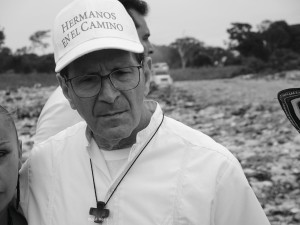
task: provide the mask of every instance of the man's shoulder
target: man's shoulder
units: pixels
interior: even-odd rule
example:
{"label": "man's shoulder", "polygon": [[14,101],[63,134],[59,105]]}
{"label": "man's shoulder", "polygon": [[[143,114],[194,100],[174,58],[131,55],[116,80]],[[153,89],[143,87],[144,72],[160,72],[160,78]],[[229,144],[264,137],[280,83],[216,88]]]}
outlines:
{"label": "man's shoulder", "polygon": [[43,141],[61,131],[66,128],[71,126],[83,120],[80,116],[77,111],[72,109],[68,101],[64,96],[60,87],[58,87],[52,94],[47,101],[42,110],[37,122],[36,134],[34,137],[34,142],[39,143]]}
{"label": "man's shoulder", "polygon": [[[67,148],[65,147],[75,142],[79,142],[85,139],[86,139],[85,133],[86,127],[87,126],[85,121],[82,121],[57,133],[56,135],[52,136],[44,141],[35,145],[34,146],[32,153],[33,154],[38,151],[38,152],[43,151],[53,151],[53,154],[63,150]],[[47,154],[45,153],[39,153],[42,154]]]}
{"label": "man's shoulder", "polygon": [[233,155],[226,147],[217,142],[212,138],[199,130],[197,130],[178,121],[168,117],[166,117],[167,120],[166,127],[169,133],[176,136],[177,140],[181,140],[186,146],[189,146],[189,149],[192,149],[200,154],[205,154],[209,152],[213,156],[227,160],[237,163],[237,159]]}
{"label": "man's shoulder", "polygon": [[66,109],[64,108],[70,107],[68,101],[65,97],[63,93],[61,88],[59,87],[57,87],[51,95],[50,95],[43,108],[41,114],[45,114],[45,112],[49,113],[50,112],[55,111],[53,112],[61,111],[61,109]]}
{"label": "man's shoulder", "polygon": [[47,104],[50,105],[55,105],[63,103],[68,103],[68,101],[64,96],[64,95],[60,86],[58,86],[49,97],[46,103],[47,106]]}
{"label": "man's shoulder", "polygon": [[51,137],[45,141],[35,145],[29,157],[22,166],[20,173],[24,183],[27,179],[31,179],[31,185],[44,186],[50,182],[53,177],[53,172],[57,170],[60,166],[62,162],[67,162],[72,158],[76,160],[81,157],[86,151],[80,151],[85,149],[85,143],[87,143],[85,133],[85,129],[86,125],[84,122],[80,122],[72,127],[70,127],[54,136]]}

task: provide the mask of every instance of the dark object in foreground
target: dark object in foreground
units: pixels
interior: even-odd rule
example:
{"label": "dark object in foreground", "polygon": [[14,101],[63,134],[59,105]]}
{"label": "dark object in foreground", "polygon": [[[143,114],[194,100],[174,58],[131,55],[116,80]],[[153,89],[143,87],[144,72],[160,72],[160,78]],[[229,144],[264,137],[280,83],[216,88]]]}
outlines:
{"label": "dark object in foreground", "polygon": [[286,89],[279,92],[277,97],[278,97],[279,102],[287,117],[295,128],[296,128],[299,133],[300,133],[300,88],[293,88],[289,89]]}
{"label": "dark object in foreground", "polygon": [[90,212],[89,213],[90,215],[94,215],[95,217],[95,218],[94,222],[97,223],[102,223],[106,217],[107,218],[109,215],[109,211],[108,209],[104,209],[105,205],[105,203],[100,201],[98,201],[97,204],[97,208],[90,208]]}

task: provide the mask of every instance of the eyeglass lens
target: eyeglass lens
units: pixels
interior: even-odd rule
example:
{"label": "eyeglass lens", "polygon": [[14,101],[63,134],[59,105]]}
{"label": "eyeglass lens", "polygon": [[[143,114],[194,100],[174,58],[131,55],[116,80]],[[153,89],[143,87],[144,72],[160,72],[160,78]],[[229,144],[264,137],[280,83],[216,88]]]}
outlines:
{"label": "eyeglass lens", "polygon": [[[122,68],[114,71],[108,75],[110,81],[114,88],[121,91],[125,91],[133,89],[139,84],[140,77],[140,73],[139,66],[131,66],[133,67]],[[91,97],[97,95],[102,87],[102,83],[106,76],[101,76],[98,74],[88,74],[90,75],[79,76],[71,80],[72,87],[76,95],[80,97]]]}

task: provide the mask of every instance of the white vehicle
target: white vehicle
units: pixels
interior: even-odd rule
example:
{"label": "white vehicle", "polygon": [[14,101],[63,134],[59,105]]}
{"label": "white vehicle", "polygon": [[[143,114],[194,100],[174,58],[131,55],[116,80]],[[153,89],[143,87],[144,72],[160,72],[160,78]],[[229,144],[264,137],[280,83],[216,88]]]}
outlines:
{"label": "white vehicle", "polygon": [[170,75],[169,68],[168,64],[166,63],[156,63],[154,64],[153,65],[153,76],[152,80],[154,84],[155,85],[159,87],[167,87],[172,85],[173,84],[173,80]]}
{"label": "white vehicle", "polygon": [[169,67],[167,63],[163,62],[159,62],[161,63],[154,63],[153,65],[153,69],[156,70],[160,70],[169,71]]}

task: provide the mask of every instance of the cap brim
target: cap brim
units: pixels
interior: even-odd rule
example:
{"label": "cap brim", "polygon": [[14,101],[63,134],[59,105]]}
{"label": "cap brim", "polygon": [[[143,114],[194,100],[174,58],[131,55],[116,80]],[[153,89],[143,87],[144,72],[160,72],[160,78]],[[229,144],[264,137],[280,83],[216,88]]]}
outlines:
{"label": "cap brim", "polygon": [[278,93],[278,99],[281,106],[287,117],[295,128],[296,128],[299,133],[300,133],[300,88],[290,88],[292,89],[287,89],[283,90]]}
{"label": "cap brim", "polygon": [[66,66],[73,61],[82,56],[89,53],[100,50],[109,49],[116,49],[123,50],[136,53],[141,53],[145,52],[143,47],[140,43],[127,40],[109,37],[106,38],[101,38],[93,39],[83,43],[80,45],[72,49],[59,59],[56,64],[55,71],[55,72],[59,72]]}

